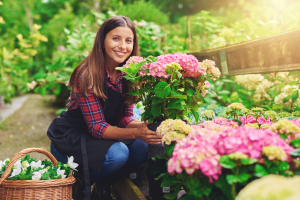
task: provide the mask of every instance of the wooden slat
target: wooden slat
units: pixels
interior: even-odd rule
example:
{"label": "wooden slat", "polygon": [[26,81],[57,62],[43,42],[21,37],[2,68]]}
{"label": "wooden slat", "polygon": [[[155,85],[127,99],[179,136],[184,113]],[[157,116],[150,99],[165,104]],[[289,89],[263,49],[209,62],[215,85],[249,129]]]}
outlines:
{"label": "wooden slat", "polygon": [[199,61],[206,59],[210,59],[215,61],[217,66],[219,67],[223,75],[253,74],[258,73],[265,73],[289,71],[300,71],[300,30],[290,32],[268,37],[258,39],[251,41],[205,51],[199,52],[193,52],[189,53],[197,57]]}

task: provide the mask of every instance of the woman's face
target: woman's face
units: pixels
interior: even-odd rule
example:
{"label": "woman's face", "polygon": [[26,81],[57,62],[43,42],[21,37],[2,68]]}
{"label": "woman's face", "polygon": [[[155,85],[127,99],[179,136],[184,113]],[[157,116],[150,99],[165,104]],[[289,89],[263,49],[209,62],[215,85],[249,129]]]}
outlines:
{"label": "woman's face", "polygon": [[131,53],[133,49],[133,43],[134,35],[132,31],[128,26],[124,27],[120,26],[108,32],[104,41],[105,55],[105,62],[107,66],[110,66],[117,67],[119,64],[124,62],[126,58],[128,58]]}

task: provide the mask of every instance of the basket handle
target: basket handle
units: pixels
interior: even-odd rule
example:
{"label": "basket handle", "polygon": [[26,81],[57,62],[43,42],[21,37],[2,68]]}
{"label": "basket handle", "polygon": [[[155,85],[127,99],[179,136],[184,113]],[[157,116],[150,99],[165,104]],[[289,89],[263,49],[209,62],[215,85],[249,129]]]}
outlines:
{"label": "basket handle", "polygon": [[0,179],[0,185],[4,180],[8,178],[11,172],[11,170],[13,166],[17,161],[19,159],[23,156],[33,152],[41,153],[47,156],[52,162],[55,166],[57,165],[57,161],[55,157],[49,152],[43,149],[39,148],[27,148],[22,150],[18,153],[12,158],[7,166],[5,171],[2,175]]}

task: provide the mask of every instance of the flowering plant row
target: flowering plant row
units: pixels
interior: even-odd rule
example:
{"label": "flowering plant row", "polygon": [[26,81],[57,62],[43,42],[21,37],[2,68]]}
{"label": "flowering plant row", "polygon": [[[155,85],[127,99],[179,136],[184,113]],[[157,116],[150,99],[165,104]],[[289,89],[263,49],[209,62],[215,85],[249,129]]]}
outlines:
{"label": "flowering plant row", "polygon": [[246,185],[253,180],[269,174],[277,174],[285,176],[292,176],[299,173],[299,150],[294,149],[300,147],[300,118],[290,120],[274,118],[274,112],[269,111],[265,111],[261,108],[246,109],[242,104],[235,103],[228,106],[226,111],[230,119],[212,116],[216,113],[212,110],[202,112],[201,116],[206,116],[206,121],[196,125],[191,125],[189,129],[184,122],[176,122],[173,120],[165,120],[158,129],[157,133],[163,136],[163,142],[172,146],[173,152],[169,152],[170,158],[168,162],[168,173],[162,174],[163,179],[162,186],[171,185],[171,188],[174,192],[164,196],[169,199],[174,199],[182,186],[188,192],[182,199],[234,199],[239,191]]}
{"label": "flowering plant row", "polygon": [[137,102],[142,102],[144,106],[144,111],[142,114],[142,120],[149,120],[149,122],[155,122],[170,118],[173,119],[180,119],[189,120],[189,113],[192,113],[197,122],[199,118],[199,114],[197,113],[202,96],[203,98],[210,89],[210,83],[206,80],[211,79],[216,80],[220,75],[220,71],[215,65],[214,61],[206,60],[199,62],[196,57],[182,53],[178,53],[174,54],[168,54],[155,57],[150,56],[145,58],[134,56],[129,59],[123,67],[117,67],[118,70],[125,72],[125,78],[130,81],[134,89],[135,90],[128,93],[138,97]]}
{"label": "flowering plant row", "polygon": [[[43,180],[58,179],[67,178],[71,174],[71,170],[76,170],[77,164],[73,162],[73,157],[68,158],[68,162],[67,164],[63,164],[59,162],[58,161],[57,166],[54,166],[52,162],[47,160],[43,160],[43,161],[33,158],[30,157],[30,155],[26,155],[23,159],[19,159],[14,165],[11,171],[11,176],[6,180]],[[4,173],[7,166],[10,161],[11,160],[7,159],[3,161],[0,160],[0,176]]]}

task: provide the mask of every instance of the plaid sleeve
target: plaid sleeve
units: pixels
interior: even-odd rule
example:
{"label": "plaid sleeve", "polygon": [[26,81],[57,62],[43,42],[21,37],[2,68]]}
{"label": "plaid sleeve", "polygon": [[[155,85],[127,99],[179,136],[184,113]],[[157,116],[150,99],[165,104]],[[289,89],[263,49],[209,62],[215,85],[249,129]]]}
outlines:
{"label": "plaid sleeve", "polygon": [[120,120],[118,124],[118,127],[125,128],[131,121],[135,120],[133,112],[133,107],[134,107],[133,105],[129,105],[125,103],[125,105],[120,117]]}
{"label": "plaid sleeve", "polygon": [[88,96],[84,96],[79,93],[77,93],[79,100],[79,102],[80,108],[82,112],[90,132],[95,138],[102,139],[103,134],[107,127],[111,125],[105,121],[104,115],[100,101],[94,94],[92,89],[89,89],[88,94]]}

